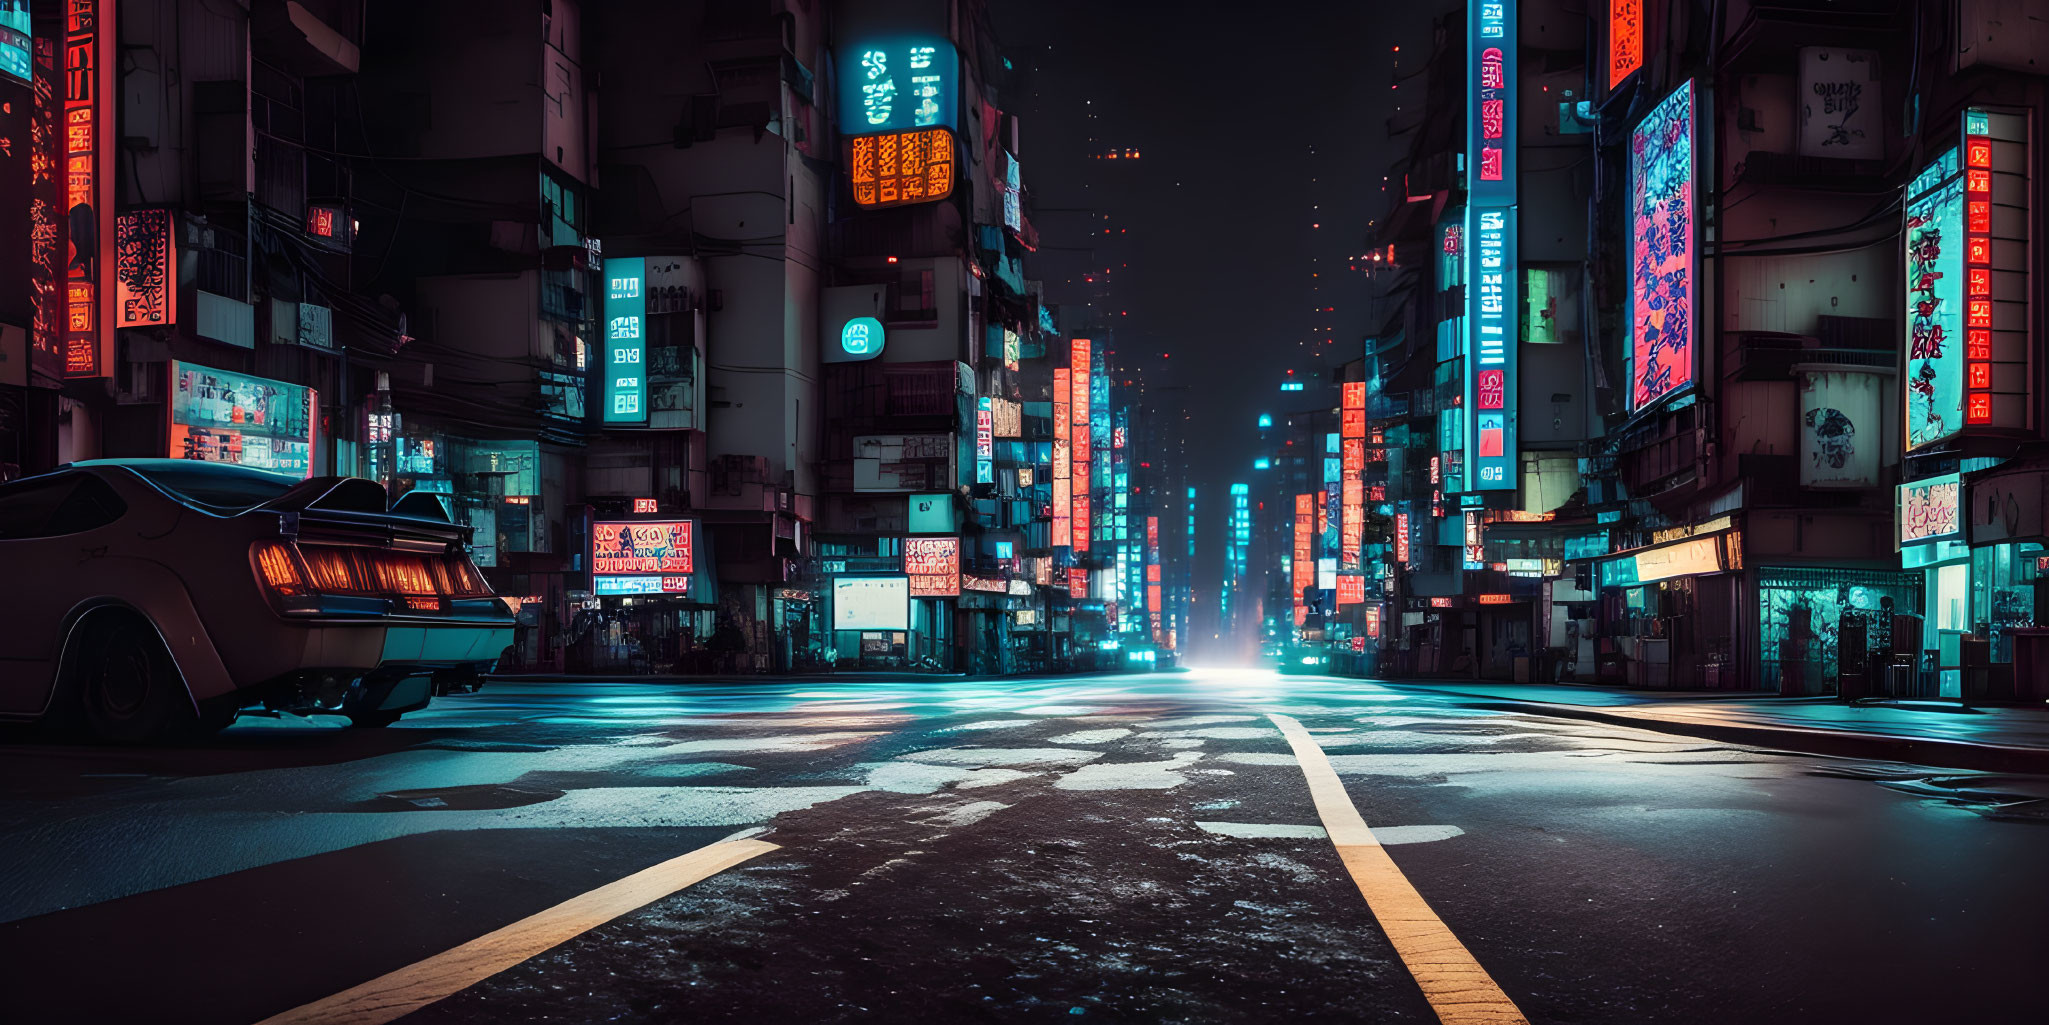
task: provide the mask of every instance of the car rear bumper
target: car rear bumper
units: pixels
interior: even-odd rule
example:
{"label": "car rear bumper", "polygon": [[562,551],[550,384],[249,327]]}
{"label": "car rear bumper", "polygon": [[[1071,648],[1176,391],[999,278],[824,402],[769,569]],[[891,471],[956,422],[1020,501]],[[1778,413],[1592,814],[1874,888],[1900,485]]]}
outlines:
{"label": "car rear bumper", "polygon": [[273,711],[298,713],[379,711],[402,712],[425,706],[433,696],[474,691],[513,639],[512,622],[393,620],[385,621],[343,622],[288,622],[279,628],[287,643],[280,645],[281,660],[258,674],[256,682],[238,693],[241,706],[260,705]]}

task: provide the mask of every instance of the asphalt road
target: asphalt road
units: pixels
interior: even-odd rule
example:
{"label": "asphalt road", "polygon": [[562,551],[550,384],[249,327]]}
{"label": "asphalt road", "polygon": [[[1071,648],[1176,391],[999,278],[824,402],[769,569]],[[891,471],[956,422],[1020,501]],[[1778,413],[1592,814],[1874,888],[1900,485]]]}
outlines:
{"label": "asphalt road", "polygon": [[2049,1020],[2039,969],[2049,955],[2049,820],[2029,813],[2045,782],[1776,753],[1617,727],[1481,709],[1454,695],[1254,670],[1005,681],[854,679],[725,685],[625,683],[496,684],[374,732],[305,722],[240,724],[203,747],[125,751],[6,738],[0,756],[0,1021],[256,1023],[413,965],[678,856],[742,834],[775,848],[637,908],[400,1019],[410,1023],[802,1021],[1432,1022],[1438,1017],[1325,833],[1302,768],[1269,713],[1295,718],[1316,737],[1344,791],[1408,881],[1530,1022],[2009,1022]]}

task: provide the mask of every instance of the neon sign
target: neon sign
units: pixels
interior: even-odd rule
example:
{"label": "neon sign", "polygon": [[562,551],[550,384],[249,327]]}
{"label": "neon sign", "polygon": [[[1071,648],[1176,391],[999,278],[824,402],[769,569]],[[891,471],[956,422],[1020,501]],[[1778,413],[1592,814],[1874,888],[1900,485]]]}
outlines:
{"label": "neon sign", "polygon": [[1643,35],[1642,0],[1610,0],[1608,38],[1608,88],[1612,91],[1643,65]]}
{"label": "neon sign", "polygon": [[961,586],[960,538],[956,537],[940,538],[905,538],[904,543],[904,565],[910,581],[910,594],[914,597],[953,597],[959,595]]}
{"label": "neon sign", "polygon": [[1641,409],[1692,384],[1694,372],[1696,238],[1693,84],[1688,81],[1651,111],[1632,133],[1630,159],[1631,228],[1633,233],[1632,288],[1631,409]]}
{"label": "neon sign", "polygon": [[1051,509],[1051,544],[1055,547],[1072,545],[1071,520],[1070,398],[1072,385],[1069,368],[1055,368],[1052,406],[1054,433],[1052,448]]}
{"label": "neon sign", "polygon": [[1954,473],[1899,485],[1897,496],[1898,541],[1902,545],[1961,536],[1963,531],[1961,519],[1961,475]]}
{"label": "neon sign", "polygon": [[935,127],[956,128],[958,57],[952,44],[933,36],[869,41],[848,47],[840,63],[840,124],[849,133],[873,133]]}
{"label": "neon sign", "polygon": [[70,255],[63,274],[64,306],[65,376],[75,378],[103,377],[111,373],[113,335],[105,323],[102,269],[111,253],[114,233],[113,175],[103,173],[102,162],[113,154],[113,110],[101,100],[113,94],[115,23],[113,5],[96,0],[69,0],[66,7],[62,118],[64,204],[69,216]]}
{"label": "neon sign", "polygon": [[26,0],[18,4],[11,4],[0,10],[0,74],[11,76],[26,84],[32,81],[30,54],[32,33],[30,17]]}
{"label": "neon sign", "polygon": [[1963,262],[1963,190],[1958,151],[1952,148],[1923,170],[1909,188],[1905,227],[1907,355],[1906,415],[1909,450],[1949,437],[1961,429],[1964,411],[1962,349],[1957,343],[1961,330]]}
{"label": "neon sign", "polygon": [[942,127],[854,137],[849,140],[849,175],[853,196],[859,207],[881,208],[942,200],[951,195],[955,177],[953,134]]}
{"label": "neon sign", "polygon": [[1295,500],[1294,536],[1291,569],[1293,582],[1291,595],[1295,625],[1299,627],[1305,622],[1307,614],[1305,592],[1315,586],[1317,569],[1313,548],[1315,512],[1315,496],[1311,494],[1298,494]]}
{"label": "neon sign", "polygon": [[606,259],[604,266],[606,285],[604,313],[605,321],[605,372],[601,419],[606,423],[646,423],[647,380],[644,371],[646,302],[645,289],[645,258]]}
{"label": "neon sign", "polygon": [[994,414],[991,396],[982,396],[977,398],[976,427],[976,483],[993,483]]}
{"label": "neon sign", "polygon": [[117,327],[169,326],[176,323],[177,303],[177,267],[174,222],[171,212],[163,208],[127,211],[118,216],[116,224],[115,314]]}
{"label": "neon sign", "polygon": [[1406,565],[1409,561],[1410,553],[1410,515],[1406,512],[1396,513],[1395,522],[1394,551],[1395,562]]}
{"label": "neon sign", "polygon": [[1071,414],[1072,507],[1071,543],[1075,552],[1086,552],[1090,549],[1091,531],[1090,511],[1091,417],[1091,374],[1092,352],[1089,338],[1072,339],[1070,349]]}
{"label": "neon sign", "polygon": [[1969,108],[1963,118],[1965,402],[1965,424],[2018,430],[2027,427],[2029,365],[2028,308],[2030,299],[2027,227],[2030,189],[2026,173],[2028,123],[2024,115]]}
{"label": "neon sign", "polygon": [[1516,98],[1517,60],[1516,4],[1476,2],[1469,22],[1468,51],[1471,79],[1468,91],[1467,185],[1470,204],[1465,214],[1462,242],[1468,263],[1466,305],[1469,339],[1466,354],[1464,436],[1468,485],[1474,491],[1514,489],[1517,485],[1516,391],[1517,317],[1512,297],[1518,291]]}

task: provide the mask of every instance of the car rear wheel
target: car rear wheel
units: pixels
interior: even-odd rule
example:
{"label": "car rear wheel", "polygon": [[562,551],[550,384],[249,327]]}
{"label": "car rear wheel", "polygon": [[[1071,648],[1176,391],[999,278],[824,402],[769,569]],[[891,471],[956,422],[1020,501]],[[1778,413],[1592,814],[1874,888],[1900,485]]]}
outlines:
{"label": "car rear wheel", "polygon": [[130,744],[198,734],[203,727],[171,657],[153,628],[131,613],[101,613],[75,636],[76,675],[72,678],[85,725],[95,739],[110,743]]}

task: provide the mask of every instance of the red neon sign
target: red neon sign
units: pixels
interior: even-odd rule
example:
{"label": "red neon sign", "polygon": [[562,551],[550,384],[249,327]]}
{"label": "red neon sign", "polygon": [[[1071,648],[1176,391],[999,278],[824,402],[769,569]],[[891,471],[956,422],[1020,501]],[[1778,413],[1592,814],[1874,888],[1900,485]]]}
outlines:
{"label": "red neon sign", "polygon": [[653,498],[635,498],[633,504],[633,513],[638,514],[649,514],[658,513],[658,501]]}
{"label": "red neon sign", "polygon": [[599,522],[593,524],[592,572],[597,575],[642,574],[689,574],[694,572],[692,523],[688,520],[663,522]]}

